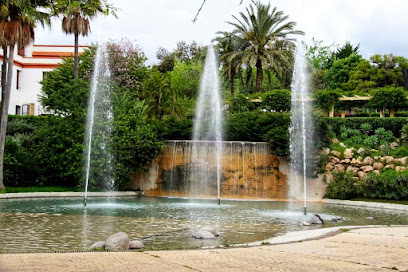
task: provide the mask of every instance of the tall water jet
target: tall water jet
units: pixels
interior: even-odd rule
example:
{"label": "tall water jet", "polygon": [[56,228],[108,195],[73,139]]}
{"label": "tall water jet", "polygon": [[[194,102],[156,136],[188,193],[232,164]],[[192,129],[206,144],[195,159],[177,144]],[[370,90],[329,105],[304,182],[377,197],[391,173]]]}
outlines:
{"label": "tall water jet", "polygon": [[112,151],[113,114],[111,99],[109,56],[108,50],[106,44],[99,44],[96,53],[92,81],[88,103],[86,130],[85,147],[85,182],[84,205],[86,206],[87,195],[89,182],[92,181],[101,187],[105,187],[109,192],[114,188],[114,180],[113,176],[114,170],[114,165]]}
{"label": "tall water jet", "polygon": [[[198,96],[193,129],[193,139],[191,161],[191,176],[193,193],[200,194],[208,192],[209,186],[215,182],[217,187],[217,195],[218,203],[220,203],[221,160],[222,148],[222,114],[221,97],[219,88],[218,65],[214,48],[210,45],[208,48],[203,74],[201,80]],[[213,167],[213,160],[215,160],[215,167]],[[210,155],[215,154],[215,159]],[[215,152],[210,151],[215,149]]]}
{"label": "tall water jet", "polygon": [[296,48],[295,61],[292,84],[291,87],[291,116],[290,139],[290,166],[291,170],[289,176],[289,199],[301,199],[300,196],[303,188],[304,213],[307,214],[307,184],[308,164],[307,157],[308,153],[312,152],[313,130],[313,125],[310,99],[309,76],[304,47],[302,43],[298,41]]}

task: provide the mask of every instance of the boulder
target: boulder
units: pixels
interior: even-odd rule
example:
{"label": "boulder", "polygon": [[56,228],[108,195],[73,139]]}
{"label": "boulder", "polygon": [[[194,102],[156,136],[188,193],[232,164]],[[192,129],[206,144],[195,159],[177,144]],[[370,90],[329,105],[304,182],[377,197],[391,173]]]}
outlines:
{"label": "boulder", "polygon": [[129,237],[126,233],[122,232],[118,232],[118,233],[112,235],[107,238],[105,242],[105,250],[128,250],[129,248]]}
{"label": "boulder", "polygon": [[315,213],[317,214],[312,214],[314,215],[310,218],[309,222],[312,224],[323,224],[324,222],[322,218],[321,218],[319,214]]}
{"label": "boulder", "polygon": [[365,152],[366,150],[363,148],[359,148],[357,152],[359,154],[361,154]]}
{"label": "boulder", "polygon": [[332,157],[330,160],[331,163],[333,164],[337,164],[341,161],[336,157]]}
{"label": "boulder", "polygon": [[334,165],[331,163],[327,163],[326,166],[326,168],[324,168],[328,171],[332,171],[334,169]]}
{"label": "boulder", "polygon": [[387,165],[383,168],[388,169],[395,169],[395,165],[391,164],[389,165]]}
{"label": "boulder", "polygon": [[346,145],[342,142],[340,142],[339,145],[344,148],[346,148]]}
{"label": "boulder", "polygon": [[374,169],[372,166],[368,165],[367,166],[363,166],[359,168],[365,173],[367,173],[373,171]]}
{"label": "boulder", "polygon": [[388,164],[393,162],[394,160],[395,159],[391,156],[384,156],[385,162]]}
{"label": "boulder", "polygon": [[346,158],[350,159],[354,157],[354,153],[352,149],[348,148],[344,151],[344,158],[348,159]]}
{"label": "boulder", "polygon": [[394,142],[390,144],[390,146],[393,150],[394,149],[400,145],[396,142]]}
{"label": "boulder", "polygon": [[358,174],[359,179],[362,180],[366,177],[366,173],[362,171],[359,171]]}
{"label": "boulder", "polygon": [[340,163],[343,164],[348,164],[352,161],[349,159],[343,159],[345,160],[341,160]]}
{"label": "boulder", "polygon": [[330,154],[330,148],[323,148],[320,153],[321,155],[325,156]]}
{"label": "boulder", "polygon": [[339,142],[340,141],[336,138],[333,138],[332,141],[333,144],[338,144]]}
{"label": "boulder", "polygon": [[342,217],[335,217],[330,220],[333,222],[339,222],[344,221],[344,218]]}
{"label": "boulder", "polygon": [[355,159],[353,158],[350,163],[352,166],[361,166],[362,162],[358,159]]}
{"label": "boulder", "polygon": [[354,176],[357,175],[357,174],[359,170],[359,168],[351,166],[348,166],[346,170],[348,171],[352,171]]}
{"label": "boulder", "polygon": [[90,246],[89,249],[90,250],[104,250],[105,248],[105,242],[103,241],[99,241],[101,242],[97,242]]}
{"label": "boulder", "polygon": [[364,159],[364,163],[368,165],[372,165],[374,161],[374,159],[368,156]]}
{"label": "boulder", "polygon": [[330,155],[331,154],[334,156],[338,158],[341,157],[341,153],[339,151],[335,151],[334,150],[330,151]]}
{"label": "boulder", "polygon": [[377,170],[380,170],[384,168],[384,165],[380,162],[374,162],[373,164],[373,168]]}
{"label": "boulder", "polygon": [[130,240],[129,245],[129,249],[140,249],[144,248],[144,246],[143,242],[139,241],[141,240],[134,239],[132,240]]}
{"label": "boulder", "polygon": [[202,230],[198,230],[200,231],[195,232],[192,236],[197,239],[214,239],[215,237],[211,232]]}
{"label": "boulder", "polygon": [[341,164],[336,164],[334,167],[334,171],[337,172],[341,172],[345,171],[345,166]]}
{"label": "boulder", "polygon": [[201,228],[200,227],[200,231],[207,231],[211,233],[215,236],[219,236],[219,232],[218,231],[215,227],[208,225],[205,226]]}
{"label": "boulder", "polygon": [[406,170],[406,167],[400,166],[396,166],[395,168],[395,172],[396,170],[397,172]]}
{"label": "boulder", "polygon": [[395,157],[394,162],[398,163],[402,165],[406,165],[407,163],[407,157],[402,157],[404,158],[396,158]]}

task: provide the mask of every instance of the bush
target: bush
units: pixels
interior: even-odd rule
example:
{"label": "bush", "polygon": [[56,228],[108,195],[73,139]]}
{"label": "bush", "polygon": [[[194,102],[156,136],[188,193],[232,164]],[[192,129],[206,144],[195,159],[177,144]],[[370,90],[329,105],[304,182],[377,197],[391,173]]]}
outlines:
{"label": "bush", "polygon": [[370,131],[378,128],[382,128],[392,131],[393,135],[397,137],[400,137],[402,127],[407,123],[407,118],[400,117],[398,118],[391,118],[369,117],[343,118],[336,118],[324,117],[323,119],[326,124],[331,126],[333,131],[336,135],[340,134],[341,127],[346,127],[352,129],[360,129],[364,123],[370,123],[371,127]]}
{"label": "bush", "polygon": [[333,173],[333,180],[328,184],[325,197],[331,198],[342,199],[349,199],[354,198],[359,196],[357,183],[352,179],[354,172],[348,171],[346,172],[337,172]]}
{"label": "bush", "polygon": [[380,199],[400,200],[404,200],[408,199],[408,171],[398,172],[391,170],[387,170],[378,175],[374,173],[369,174],[361,183],[360,196],[365,198]]}
{"label": "bush", "polygon": [[290,111],[291,105],[291,92],[288,90],[273,90],[268,92],[267,92],[262,95],[262,107],[270,111],[279,112],[286,112]]}
{"label": "bush", "polygon": [[251,102],[249,98],[242,94],[239,94],[229,100],[229,104],[230,103],[228,111],[231,113],[239,113],[251,111],[255,110],[257,107],[255,103]]}

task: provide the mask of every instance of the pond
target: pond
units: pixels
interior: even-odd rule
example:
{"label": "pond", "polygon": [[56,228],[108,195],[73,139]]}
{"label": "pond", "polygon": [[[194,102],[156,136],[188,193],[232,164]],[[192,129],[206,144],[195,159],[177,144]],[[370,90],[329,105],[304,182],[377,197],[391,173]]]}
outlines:
{"label": "pond", "polygon": [[[110,235],[120,231],[128,233],[130,238],[140,238],[148,249],[171,249],[238,244],[244,244],[269,238],[293,231],[347,225],[383,225],[408,224],[408,217],[406,212],[316,203],[311,203],[307,209],[312,213],[319,213],[326,221],[324,225],[303,226],[301,222],[312,215],[303,216],[301,203],[262,201],[243,201],[223,200],[219,206],[215,200],[205,200],[157,197],[133,197],[131,198],[119,198],[112,200],[96,198],[90,198],[86,207],[82,205],[82,200],[77,198],[61,198],[5,200],[0,200],[0,231],[3,235],[0,244],[0,251],[80,250],[85,250],[96,241],[103,241]],[[220,235],[216,240],[198,240],[192,237],[192,233],[203,225],[212,225],[219,229]],[[334,223],[329,220],[336,216],[343,216],[344,222]],[[365,217],[374,217],[373,221]]]}

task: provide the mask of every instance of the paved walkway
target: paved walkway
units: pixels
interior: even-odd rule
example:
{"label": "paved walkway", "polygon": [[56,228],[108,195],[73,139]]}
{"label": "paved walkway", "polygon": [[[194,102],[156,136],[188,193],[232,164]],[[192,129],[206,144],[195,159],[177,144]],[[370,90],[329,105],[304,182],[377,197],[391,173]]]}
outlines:
{"label": "paved walkway", "polygon": [[71,253],[51,254],[0,254],[0,271],[14,272],[37,271],[46,272],[119,271],[163,271],[167,272],[174,271],[311,271],[388,271],[393,270],[408,271],[408,227],[382,227],[345,230],[340,234],[316,240],[277,245],[268,245],[246,248],[212,249],[204,250],[172,251],[120,252]]}

